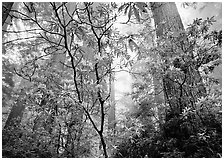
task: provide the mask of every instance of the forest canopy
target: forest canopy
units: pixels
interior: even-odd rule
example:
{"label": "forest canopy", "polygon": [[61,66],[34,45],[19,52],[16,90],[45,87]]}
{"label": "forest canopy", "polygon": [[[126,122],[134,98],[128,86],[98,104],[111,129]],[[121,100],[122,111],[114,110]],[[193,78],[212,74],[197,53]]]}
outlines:
{"label": "forest canopy", "polygon": [[[222,28],[215,29],[216,20],[214,15],[205,19],[198,17],[186,26],[183,22],[174,2],[106,2],[102,3],[96,2],[2,2],[2,145],[2,158],[82,158],[86,157],[137,158],[217,158],[222,156],[222,78],[221,74],[222,56]],[[193,3],[187,2],[182,4],[182,8],[205,10],[212,5],[220,7],[221,3]],[[131,82],[126,81],[121,85],[117,85],[118,73],[130,76]],[[117,100],[119,95],[118,90],[129,86],[128,92],[122,98],[122,102]]]}

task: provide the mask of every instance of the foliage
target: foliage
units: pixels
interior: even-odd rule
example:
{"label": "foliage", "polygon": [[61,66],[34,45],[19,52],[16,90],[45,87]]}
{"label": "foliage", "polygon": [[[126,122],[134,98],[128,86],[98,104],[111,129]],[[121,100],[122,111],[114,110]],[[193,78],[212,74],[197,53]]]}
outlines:
{"label": "foliage", "polygon": [[[16,65],[15,70],[17,75],[23,78],[23,82],[29,83],[29,88],[26,88],[25,93],[27,106],[23,122],[32,125],[25,132],[38,136],[37,131],[41,133],[42,138],[51,140],[48,147],[52,148],[50,156],[59,156],[60,152],[64,152],[64,157],[74,157],[87,156],[90,152],[89,143],[91,139],[95,139],[96,135],[94,134],[86,136],[82,132],[93,132],[90,126],[97,132],[103,144],[104,149],[106,148],[103,136],[104,129],[105,113],[108,109],[108,99],[111,93],[106,84],[112,77],[112,70],[111,65],[116,52],[123,54],[119,42],[113,40],[117,38],[118,33],[112,32],[111,28],[116,17],[112,14],[110,4],[100,3],[96,5],[92,3],[74,3],[74,8],[70,9],[68,4],[64,3],[20,3],[21,10],[13,10],[13,16],[17,22],[22,20],[23,24],[27,26],[25,31],[11,31],[5,41],[5,45],[7,52],[16,48],[20,55],[21,64]],[[31,142],[22,138],[22,143],[17,144],[21,147],[16,147],[16,144],[10,147],[17,149],[23,148]],[[28,44],[20,40],[26,30],[27,31],[25,37],[30,40]],[[76,18],[70,15],[76,13]],[[106,157],[106,150],[103,151]],[[19,38],[14,38],[16,34]],[[100,117],[100,121],[95,122]],[[84,145],[89,146],[85,149]],[[108,53],[108,47],[111,48]],[[48,134],[43,135],[46,131]],[[33,39],[29,37],[33,35]],[[18,151],[11,151],[15,153]]]}
{"label": "foliage", "polygon": [[189,157],[199,158],[206,157],[220,157],[222,149],[222,132],[220,119],[215,118],[215,114],[210,112],[206,113],[202,112],[198,113],[199,115],[203,116],[203,119],[199,119],[196,113],[192,113],[189,112],[186,119],[174,118],[164,124],[162,130],[157,132],[156,131],[145,134],[144,132],[139,135],[136,135],[131,138],[127,137],[118,145],[114,157],[119,158],[129,158],[127,157],[138,158],[149,157],[156,158],[154,157],[160,158],[164,157],[168,158]]}
{"label": "foliage", "polygon": [[[146,134],[143,132],[139,135],[124,138],[122,142],[118,143],[114,153],[114,157],[124,158],[163,157],[171,158],[186,157],[190,158],[213,157],[221,157],[222,147],[221,99],[221,88],[217,86],[220,82],[212,77],[210,75],[215,67],[221,63],[221,52],[222,38],[221,40],[222,31],[208,31],[214,21],[213,18],[208,18],[207,20],[197,19],[190,25],[186,31],[179,33],[168,33],[161,39],[159,39],[159,45],[154,50],[160,54],[172,54],[172,56],[161,55],[167,63],[164,64],[159,67],[150,61],[148,64],[151,69],[163,67],[162,71],[164,75],[168,72],[171,76],[176,77],[186,74],[184,66],[186,62],[193,64],[199,69],[205,84],[207,92],[206,96],[197,99],[193,106],[189,104],[185,106],[180,114],[176,114],[173,108],[167,108],[165,112],[159,112],[159,114],[165,114],[165,121],[159,125],[159,128],[152,130],[145,130]],[[145,124],[144,120],[152,119],[154,114],[149,114],[149,111],[152,107],[152,95],[150,94],[150,86],[144,81],[143,83],[139,83],[134,97],[140,104],[140,109],[138,115],[142,115],[144,117],[138,117],[147,128],[150,125]],[[183,50],[178,50],[178,43],[181,42],[185,44],[184,46],[188,48],[187,52]],[[190,56],[189,48],[193,48],[194,56]],[[146,97],[151,97],[151,102]],[[181,78],[175,78],[176,81]],[[181,59],[181,63],[177,58]],[[150,70],[146,70],[151,74]]]}
{"label": "foliage", "polygon": [[7,136],[10,137],[11,140],[14,139],[14,143],[11,141],[4,145],[3,151],[3,157],[8,158],[29,158],[33,157],[40,158],[48,158],[52,157],[51,152],[49,149],[49,144],[46,140],[46,136],[43,140],[42,137],[37,134],[34,134],[28,130],[19,129],[15,134],[15,130],[14,129],[11,133],[9,129]]}
{"label": "foliage", "polygon": [[130,3],[125,3],[121,5],[118,9],[118,12],[124,11],[125,16],[127,13],[128,17],[128,21],[125,23],[128,23],[131,19],[132,15],[134,15],[137,21],[140,22],[143,14],[148,12],[147,9],[147,4],[143,2],[128,2]]}
{"label": "foliage", "polygon": [[[147,4],[140,2],[125,3],[118,7],[116,3],[66,3],[62,2],[48,3],[42,3],[24,2],[19,4],[17,10],[12,10],[11,15],[14,25],[8,27],[3,40],[4,49],[3,68],[3,105],[9,107],[8,100],[13,101],[13,108],[18,105],[17,101],[23,100],[25,107],[22,120],[13,121],[14,126],[6,127],[3,138],[3,157],[10,158],[17,158],[86,157],[108,157],[108,150],[114,136],[117,142],[114,146],[113,157],[221,157],[221,98],[220,81],[211,76],[215,67],[221,64],[222,31],[210,31],[209,28],[215,20],[211,17],[204,21],[197,19],[190,25],[186,31],[175,33],[169,32],[156,41],[157,47],[153,47],[149,45],[154,38],[154,34],[150,25]],[[161,99],[156,99],[152,83],[168,74],[174,79],[176,84],[187,88],[191,88],[190,84],[185,83],[186,69],[189,65],[195,67],[200,73],[206,88],[207,95],[196,99],[192,105],[181,105],[180,113],[176,115],[175,109],[169,108],[168,104],[161,103]],[[110,106],[111,83],[114,79],[115,68],[124,68],[128,66],[132,68],[132,72],[138,80],[133,86],[134,90],[132,97],[135,102],[135,112],[126,114],[125,118],[117,123],[116,132],[111,133],[107,129],[106,120]],[[146,27],[137,35],[123,35],[113,28],[121,12],[128,16],[128,23],[142,23]],[[137,63],[128,55],[128,50],[137,54]],[[188,104],[190,98],[184,98],[179,101]],[[14,62],[9,61],[10,56],[15,56]],[[114,64],[117,58],[121,63]],[[197,93],[196,89],[191,91]]]}

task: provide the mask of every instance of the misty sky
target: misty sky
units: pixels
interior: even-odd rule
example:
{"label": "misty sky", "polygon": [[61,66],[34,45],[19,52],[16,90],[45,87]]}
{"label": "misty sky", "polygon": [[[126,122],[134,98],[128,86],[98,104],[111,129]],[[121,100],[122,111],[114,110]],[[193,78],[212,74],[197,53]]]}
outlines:
{"label": "misty sky", "polygon": [[180,5],[183,3],[179,2],[176,2],[177,7],[181,17],[183,23],[185,27],[189,24],[193,22],[193,19],[198,18],[207,19],[205,18],[214,16],[217,21],[212,28],[213,29],[215,29],[220,30],[222,27],[222,3],[220,2],[201,2],[197,4],[197,8],[195,9],[191,7],[184,8]]}

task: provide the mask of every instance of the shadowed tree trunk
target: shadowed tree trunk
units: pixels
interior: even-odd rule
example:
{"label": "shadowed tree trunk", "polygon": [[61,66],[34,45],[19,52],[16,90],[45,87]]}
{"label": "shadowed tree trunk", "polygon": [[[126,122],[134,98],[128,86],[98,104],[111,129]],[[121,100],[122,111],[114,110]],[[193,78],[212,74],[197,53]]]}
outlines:
{"label": "shadowed tree trunk", "polygon": [[108,144],[108,153],[111,154],[110,152],[113,148],[112,147],[115,143],[115,129],[116,125],[115,120],[116,116],[115,118],[115,87],[114,80],[109,80],[112,82],[109,82],[109,84],[111,88],[110,103],[110,107],[108,113],[108,129],[109,133],[108,137],[109,136],[108,138],[110,139],[110,144]]}
{"label": "shadowed tree trunk", "polygon": [[[200,97],[205,95],[206,91],[203,85],[201,76],[200,76],[199,72],[196,67],[192,64],[190,65],[186,65],[185,72],[185,83],[181,85],[173,81],[176,80],[169,75],[165,75],[162,81],[163,83],[163,88],[165,100],[166,103],[168,103],[172,113],[179,115],[182,111],[184,107],[189,106],[194,107],[196,97]],[[158,38],[161,38],[166,35],[167,32],[179,32],[184,31],[184,27],[182,23],[181,19],[176,6],[174,2],[152,2],[150,3],[156,28],[156,33]],[[171,57],[174,55],[167,55]],[[156,86],[154,90],[157,90]],[[160,56],[162,57],[160,58],[166,58],[164,57]],[[194,50],[190,51],[191,52]],[[192,86],[194,87],[189,87]]]}
{"label": "shadowed tree trunk", "polygon": [[[2,143],[4,145],[9,142],[8,132],[7,130],[10,130],[9,132],[13,132],[11,131],[13,128],[17,126],[17,122],[20,122],[23,114],[22,109],[23,111],[25,107],[24,103],[25,103],[22,99],[24,93],[22,91],[17,101],[13,106],[7,119],[6,123],[5,123],[2,135],[3,136]],[[13,2],[3,2],[2,5],[2,25],[3,29],[6,29],[9,24],[5,21],[9,21],[8,17],[11,9],[13,5]],[[4,53],[4,49],[3,47],[3,51]]]}
{"label": "shadowed tree trunk", "polygon": [[6,20],[7,19],[9,14],[14,2],[2,2],[2,26],[5,24]]}
{"label": "shadowed tree trunk", "polygon": [[110,108],[108,112],[108,129],[114,130],[115,128],[115,91],[114,80],[111,80],[110,85],[111,85],[111,89],[110,104]]}

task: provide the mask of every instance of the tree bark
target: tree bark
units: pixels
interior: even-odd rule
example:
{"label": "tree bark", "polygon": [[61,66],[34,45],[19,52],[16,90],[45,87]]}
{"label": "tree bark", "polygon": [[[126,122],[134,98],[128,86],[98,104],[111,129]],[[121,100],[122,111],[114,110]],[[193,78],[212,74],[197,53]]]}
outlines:
{"label": "tree bark", "polygon": [[157,37],[161,37],[162,36],[168,31],[179,31],[184,30],[184,27],[182,23],[181,18],[179,14],[176,6],[174,2],[151,2],[151,7],[153,14],[154,21],[157,29],[156,28],[156,33]]}
{"label": "tree bark", "polygon": [[[8,117],[4,127],[2,135],[3,137],[2,144],[5,145],[10,143],[17,137],[13,137],[12,133],[16,133],[19,125],[22,119],[24,110],[25,110],[25,99],[24,101],[23,97],[25,93],[22,91],[17,101],[13,106]],[[12,135],[12,137],[10,136],[8,135]]]}
{"label": "tree bark", "polygon": [[111,82],[109,82],[111,86],[111,90],[110,103],[110,108],[108,112],[108,129],[115,129],[115,121],[114,123],[115,119],[115,91],[114,86],[115,88],[114,83],[114,82],[112,79]]}
{"label": "tree bark", "polygon": [[[185,76],[186,79],[184,84],[182,85],[176,83],[174,78],[173,77],[172,79],[170,75],[165,75],[162,81],[163,83],[163,88],[165,100],[166,103],[168,103],[172,113],[179,115],[182,111],[184,107],[189,106],[193,107],[195,103],[195,98],[198,97],[205,95],[206,90],[205,89],[202,82],[202,79],[198,71],[195,66],[190,65],[186,67]],[[179,14],[176,6],[174,2],[152,2],[150,3],[156,28],[156,34],[158,38],[162,38],[168,32],[177,32],[184,31],[184,27],[182,23],[181,18]],[[168,55],[168,56],[172,57],[174,55]],[[161,56],[161,58],[167,58],[165,57]],[[184,79],[183,77],[180,78]],[[189,86],[194,86],[192,87]]]}
{"label": "tree bark", "polygon": [[108,131],[109,135],[108,136],[110,143],[108,145],[108,153],[110,156],[111,152],[109,151],[112,151],[112,147],[115,143],[115,129],[116,125],[115,120],[116,119],[115,114],[115,89],[114,80],[110,80],[109,84],[111,88],[110,99],[110,107],[108,113]]}

